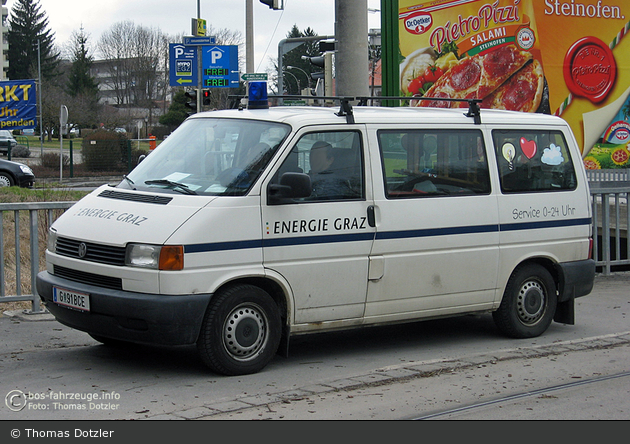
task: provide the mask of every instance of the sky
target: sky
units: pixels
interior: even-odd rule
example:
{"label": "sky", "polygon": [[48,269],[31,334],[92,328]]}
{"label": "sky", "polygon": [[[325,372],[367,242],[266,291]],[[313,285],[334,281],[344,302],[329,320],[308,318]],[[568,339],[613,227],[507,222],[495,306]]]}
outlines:
{"label": "sky", "polygon": [[[149,28],[158,28],[163,32],[170,35],[191,35],[191,19],[197,17],[197,7],[199,2],[202,19],[215,29],[239,30],[245,40],[245,0],[38,0],[49,21],[49,28],[55,35],[55,43],[60,49],[71,40],[72,33],[82,27],[89,37],[88,41],[95,45],[104,31],[108,30],[113,24],[127,20]],[[272,10],[258,0],[253,0],[254,22],[254,64],[257,72],[264,72],[271,66],[270,57],[277,58],[279,42],[284,39],[295,23],[301,31],[309,27],[319,35],[334,35],[335,0],[284,0],[284,11]],[[380,12],[369,12],[368,17],[368,29],[380,28]],[[380,10],[380,0],[368,0],[368,9]],[[16,0],[8,0],[6,6],[10,12]]]}

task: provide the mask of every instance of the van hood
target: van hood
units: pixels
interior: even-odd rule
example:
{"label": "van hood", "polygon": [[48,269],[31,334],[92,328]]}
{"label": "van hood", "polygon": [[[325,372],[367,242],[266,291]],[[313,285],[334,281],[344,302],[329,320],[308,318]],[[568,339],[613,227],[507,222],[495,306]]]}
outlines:
{"label": "van hood", "polygon": [[216,196],[196,196],[123,190],[119,190],[108,185],[104,185],[76,203],[54,222],[53,227],[60,236],[118,246],[123,246],[130,242],[164,244],[175,231],[199,210],[216,198]]}

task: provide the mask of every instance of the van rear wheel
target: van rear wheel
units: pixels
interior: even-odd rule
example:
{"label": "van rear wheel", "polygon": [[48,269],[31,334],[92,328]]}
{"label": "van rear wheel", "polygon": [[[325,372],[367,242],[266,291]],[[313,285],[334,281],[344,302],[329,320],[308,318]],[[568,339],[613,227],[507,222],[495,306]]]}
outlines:
{"label": "van rear wheel", "polygon": [[494,322],[501,331],[508,336],[516,338],[529,338],[538,336],[547,330],[553,319],[557,304],[557,295],[555,283],[550,273],[543,267],[537,264],[528,264],[516,269],[508,281],[500,306],[493,314]]}
{"label": "van rear wheel", "polygon": [[202,361],[215,372],[229,376],[255,373],[263,369],[275,355],[279,345],[281,333],[281,318],[277,305],[268,293],[253,285],[243,284],[227,288],[215,294],[207,310],[197,344],[197,348]]}

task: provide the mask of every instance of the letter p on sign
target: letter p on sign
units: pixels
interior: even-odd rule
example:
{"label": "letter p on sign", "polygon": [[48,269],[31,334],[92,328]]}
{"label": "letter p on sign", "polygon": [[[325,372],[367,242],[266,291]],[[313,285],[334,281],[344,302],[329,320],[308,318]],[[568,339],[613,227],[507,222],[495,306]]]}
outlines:
{"label": "letter p on sign", "polygon": [[221,59],[223,54],[222,51],[218,50],[214,50],[212,51],[211,52],[211,64],[213,64],[213,65],[217,63],[217,60]]}

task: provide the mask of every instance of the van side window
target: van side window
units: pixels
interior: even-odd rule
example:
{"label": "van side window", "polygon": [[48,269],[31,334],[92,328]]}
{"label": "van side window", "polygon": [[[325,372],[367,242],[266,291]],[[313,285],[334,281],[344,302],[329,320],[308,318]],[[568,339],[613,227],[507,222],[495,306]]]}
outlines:
{"label": "van side window", "polygon": [[482,133],[478,130],[383,130],[378,132],[378,137],[385,181],[386,197],[392,199],[437,196],[452,196],[490,194],[490,181],[486,153]]}
{"label": "van side window", "polygon": [[575,189],[577,182],[575,173],[566,141],[562,133],[557,131],[494,130],[493,134],[502,192],[506,193],[558,191]]}
{"label": "van side window", "polygon": [[363,199],[365,195],[363,159],[363,151],[360,133],[355,131],[342,131],[338,132],[319,132],[307,134],[301,137],[281,166],[271,183],[279,183],[279,177],[286,172],[302,172],[307,174],[311,177],[312,191],[311,196],[296,201],[309,201]]}

